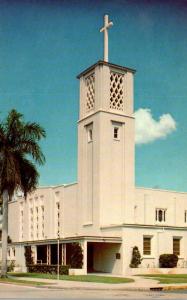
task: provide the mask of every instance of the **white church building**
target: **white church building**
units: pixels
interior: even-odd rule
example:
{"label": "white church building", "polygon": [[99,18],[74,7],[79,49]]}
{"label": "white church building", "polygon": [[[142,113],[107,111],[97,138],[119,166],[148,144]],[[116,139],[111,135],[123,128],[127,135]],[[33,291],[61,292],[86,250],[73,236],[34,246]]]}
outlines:
{"label": "white church building", "polygon": [[[175,253],[179,257],[177,272],[187,272],[187,220],[187,193],[147,188],[135,188],[135,164],[134,160],[135,148],[135,122],[133,106],[133,81],[135,70],[108,62],[107,29],[112,25],[105,16],[105,25],[103,29],[105,37],[105,53],[103,61],[99,61],[82,72],[77,77],[80,82],[80,106],[78,125],[78,179],[76,183],[50,187],[40,187],[25,199],[20,196],[9,203],[9,234],[11,241],[8,252],[8,259],[13,261],[23,270],[25,266],[24,247],[30,245],[32,249],[35,263],[56,264],[57,241],[60,243],[60,264],[67,264],[68,248],[69,243],[78,242],[83,248],[83,266],[79,273],[84,274],[90,271],[106,272],[123,275],[127,274],[152,272],[159,267],[159,255]],[[138,269],[129,268],[133,246],[137,246],[141,254],[142,262]]]}

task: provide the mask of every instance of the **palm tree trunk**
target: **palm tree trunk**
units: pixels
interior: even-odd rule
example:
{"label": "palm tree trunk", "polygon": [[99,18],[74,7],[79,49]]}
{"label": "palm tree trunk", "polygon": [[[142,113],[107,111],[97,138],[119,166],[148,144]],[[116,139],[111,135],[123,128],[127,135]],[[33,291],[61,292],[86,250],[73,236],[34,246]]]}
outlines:
{"label": "palm tree trunk", "polygon": [[3,192],[3,211],[2,228],[2,257],[1,274],[1,278],[6,277],[7,277],[7,257],[8,239],[8,199],[9,199],[7,190]]}

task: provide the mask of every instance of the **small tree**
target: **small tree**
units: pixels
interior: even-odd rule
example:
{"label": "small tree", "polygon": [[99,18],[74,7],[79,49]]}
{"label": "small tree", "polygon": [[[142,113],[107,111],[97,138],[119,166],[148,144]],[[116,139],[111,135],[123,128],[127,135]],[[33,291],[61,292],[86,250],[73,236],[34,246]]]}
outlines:
{"label": "small tree", "polygon": [[26,246],[25,249],[25,254],[24,252],[25,258],[25,263],[28,268],[29,265],[33,265],[34,263],[34,262],[32,254],[31,246]]}
{"label": "small tree", "polygon": [[82,268],[83,262],[83,253],[82,248],[79,243],[73,243],[72,246],[72,253],[70,259],[71,268]]}
{"label": "small tree", "polygon": [[137,246],[134,246],[133,248],[131,261],[130,266],[132,268],[138,268],[138,267],[141,263],[142,260],[141,255]]}

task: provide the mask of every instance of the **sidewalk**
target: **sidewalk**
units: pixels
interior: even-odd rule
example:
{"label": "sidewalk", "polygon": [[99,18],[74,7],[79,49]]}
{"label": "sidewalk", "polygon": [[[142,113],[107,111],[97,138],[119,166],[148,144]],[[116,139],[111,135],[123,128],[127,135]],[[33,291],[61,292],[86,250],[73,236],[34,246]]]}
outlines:
{"label": "sidewalk", "polygon": [[130,278],[134,280],[134,282],[127,283],[113,284],[100,283],[86,282],[73,281],[63,280],[56,280],[48,279],[36,278],[18,277],[14,277],[15,279],[20,280],[36,281],[43,282],[47,283],[47,285],[41,287],[43,288],[56,289],[87,290],[116,290],[139,291],[148,291],[153,290],[157,291],[166,290],[187,289],[187,284],[184,283],[180,284],[159,284],[157,280],[149,279],[144,278],[136,276],[129,276],[125,278]]}

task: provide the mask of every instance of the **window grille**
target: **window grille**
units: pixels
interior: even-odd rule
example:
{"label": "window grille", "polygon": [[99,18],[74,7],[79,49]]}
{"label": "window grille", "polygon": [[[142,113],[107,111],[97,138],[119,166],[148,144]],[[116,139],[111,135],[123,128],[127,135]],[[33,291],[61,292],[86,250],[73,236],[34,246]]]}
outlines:
{"label": "window grille", "polygon": [[112,109],[119,110],[123,111],[124,107],[124,74],[121,74],[110,71],[110,108]]}
{"label": "window grille", "polygon": [[87,112],[93,109],[94,109],[95,101],[95,78],[94,74],[92,74],[85,79],[86,87],[86,108]]}

